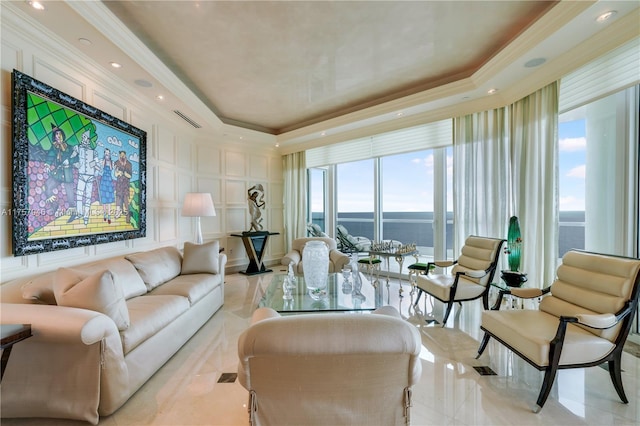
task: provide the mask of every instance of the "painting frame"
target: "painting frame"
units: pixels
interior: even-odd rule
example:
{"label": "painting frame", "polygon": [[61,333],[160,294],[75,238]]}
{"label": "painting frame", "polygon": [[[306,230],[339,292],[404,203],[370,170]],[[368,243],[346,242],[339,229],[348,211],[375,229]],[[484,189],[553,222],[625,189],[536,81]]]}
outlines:
{"label": "painting frame", "polygon": [[13,184],[12,221],[13,256],[20,256],[146,237],[146,132],[124,121],[14,69],[12,73],[12,167]]}

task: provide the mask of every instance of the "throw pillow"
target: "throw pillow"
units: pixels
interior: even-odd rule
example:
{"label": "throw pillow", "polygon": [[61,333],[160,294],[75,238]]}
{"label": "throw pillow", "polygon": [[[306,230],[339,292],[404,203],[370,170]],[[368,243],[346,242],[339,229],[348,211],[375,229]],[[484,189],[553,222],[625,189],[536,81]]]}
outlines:
{"label": "throw pillow", "polygon": [[30,280],[22,285],[22,298],[29,300],[33,300],[35,303],[51,305],[55,305],[56,301],[53,288],[53,284],[55,279],[55,272],[50,272],[38,276]]}
{"label": "throw pillow", "polygon": [[184,246],[184,250],[181,274],[193,274],[200,273],[219,274],[219,241],[215,241],[204,244],[196,244],[185,242]]}
{"label": "throw pillow", "polygon": [[167,246],[145,252],[141,252],[127,255],[125,258],[132,263],[142,278],[146,286],[148,291],[152,290],[177,276],[181,273],[181,263],[182,261],[180,253],[176,247]]}
{"label": "throw pillow", "polygon": [[122,287],[113,279],[113,275],[108,269],[88,275],[82,272],[68,268],[59,268],[56,273],[54,288],[55,297],[58,305],[63,306],[82,308],[99,312],[108,316],[113,320],[120,331],[126,330],[130,324],[130,319]]}

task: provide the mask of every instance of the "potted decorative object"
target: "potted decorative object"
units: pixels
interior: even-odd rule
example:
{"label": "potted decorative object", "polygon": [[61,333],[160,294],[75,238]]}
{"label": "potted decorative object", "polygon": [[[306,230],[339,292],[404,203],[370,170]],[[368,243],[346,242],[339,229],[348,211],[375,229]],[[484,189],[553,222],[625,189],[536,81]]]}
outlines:
{"label": "potted decorative object", "polygon": [[522,238],[518,219],[516,216],[512,216],[509,221],[507,244],[505,251],[508,257],[509,270],[503,270],[501,273],[501,277],[506,284],[511,287],[520,287],[527,279],[526,274],[520,271]]}

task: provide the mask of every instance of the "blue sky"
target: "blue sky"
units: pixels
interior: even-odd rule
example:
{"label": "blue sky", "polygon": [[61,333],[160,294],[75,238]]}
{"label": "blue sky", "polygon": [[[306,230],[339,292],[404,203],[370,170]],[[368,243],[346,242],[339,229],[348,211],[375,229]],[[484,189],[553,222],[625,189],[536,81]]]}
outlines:
{"label": "blue sky", "polygon": [[559,123],[559,209],[562,211],[569,211],[573,210],[582,211],[585,209],[585,201],[584,197],[585,191],[586,147],[586,123],[584,119],[564,122]]}
{"label": "blue sky", "polygon": [[[382,193],[383,210],[396,212],[433,211],[433,152],[429,150],[384,157],[382,164]],[[559,123],[559,210],[584,210],[586,150],[585,119],[563,122]],[[351,185],[338,185],[338,210],[342,212],[370,212],[374,210],[373,187],[373,160],[365,160],[338,166],[338,181],[348,181]],[[322,194],[321,182],[314,180],[311,194],[313,211],[322,211],[321,200],[316,195]],[[452,166],[451,148],[447,156],[447,178],[451,180]],[[452,201],[449,194],[448,204],[452,207]]]}

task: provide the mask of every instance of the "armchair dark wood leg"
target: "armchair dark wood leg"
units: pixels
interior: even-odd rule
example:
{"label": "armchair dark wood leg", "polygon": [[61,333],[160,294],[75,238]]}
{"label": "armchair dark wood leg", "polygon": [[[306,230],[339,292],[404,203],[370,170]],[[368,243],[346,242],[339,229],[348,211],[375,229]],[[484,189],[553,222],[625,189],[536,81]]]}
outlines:
{"label": "armchair dark wood leg", "polygon": [[487,345],[491,337],[489,333],[485,332],[483,338],[479,347],[477,357],[476,355],[475,359],[478,359],[482,354],[486,348]]}
{"label": "armchair dark wood leg", "polygon": [[621,353],[619,350],[616,355],[612,359],[608,361],[609,372],[615,389],[621,400],[626,404],[629,402],[625,394],[621,377]]}
{"label": "armchair dark wood leg", "polygon": [[550,343],[549,356],[549,364],[545,370],[545,374],[543,382],[537,401],[536,407],[534,407],[534,413],[538,413],[542,408],[547,399],[553,385],[558,368],[559,363],[567,326],[567,321],[566,317],[561,317],[561,320],[554,338]]}
{"label": "armchair dark wood leg", "polygon": [[453,299],[452,301],[451,299],[447,304],[447,308],[444,317],[442,327],[445,327],[447,320],[452,310],[454,303]]}
{"label": "armchair dark wood leg", "polygon": [[484,310],[489,310],[489,296],[488,291],[485,291],[482,298]]}
{"label": "armchair dark wood leg", "polygon": [[536,403],[536,406],[533,411],[537,413],[541,410],[545,403],[552,388],[557,371],[559,365],[556,364],[546,367],[543,383]]}

